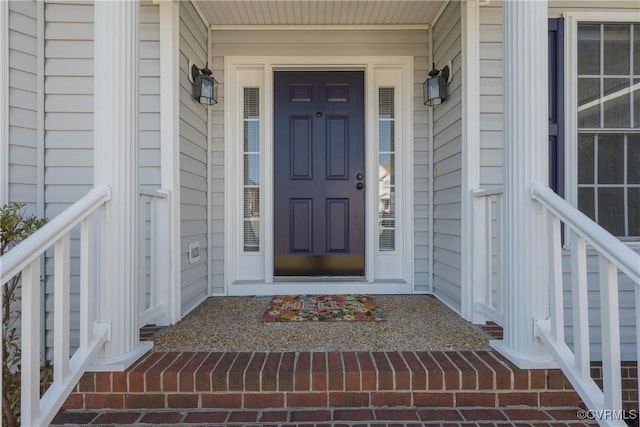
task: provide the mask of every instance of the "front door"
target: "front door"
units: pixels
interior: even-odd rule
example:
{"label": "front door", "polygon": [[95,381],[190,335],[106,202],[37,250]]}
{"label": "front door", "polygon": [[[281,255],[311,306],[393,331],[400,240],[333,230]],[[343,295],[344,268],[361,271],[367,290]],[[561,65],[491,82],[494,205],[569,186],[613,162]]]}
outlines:
{"label": "front door", "polygon": [[364,73],[359,71],[279,71],[274,73],[274,276],[364,276],[365,221],[364,90]]}

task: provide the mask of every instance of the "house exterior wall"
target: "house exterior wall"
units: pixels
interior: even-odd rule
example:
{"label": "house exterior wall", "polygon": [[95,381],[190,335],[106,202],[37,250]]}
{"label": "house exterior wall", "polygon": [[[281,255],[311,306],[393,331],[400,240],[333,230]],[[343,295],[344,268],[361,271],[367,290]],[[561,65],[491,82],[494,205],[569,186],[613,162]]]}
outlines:
{"label": "house exterior wall", "polygon": [[160,50],[160,30],[158,5],[142,1],[140,6],[139,53],[140,57],[139,68],[140,75],[139,88],[140,95],[139,106],[140,119],[139,124],[139,153],[140,173],[139,177],[140,187],[146,190],[157,190],[160,186],[161,181],[160,174],[160,68],[159,64]]}
{"label": "house exterior wall", "polygon": [[431,265],[429,253],[430,235],[430,219],[432,212],[430,205],[430,194],[429,179],[432,169],[430,162],[430,129],[428,107],[424,105],[423,88],[423,83],[427,76],[430,62],[428,56],[424,55],[414,56],[414,151],[413,155],[414,169],[414,281],[414,291],[418,293],[426,293],[431,291]]}
{"label": "house exterior wall", "polygon": [[434,206],[433,293],[459,312],[461,305],[461,229],[462,135],[461,109],[462,91],[461,55],[461,7],[459,2],[451,2],[447,7],[433,29],[433,57],[437,68],[442,68],[451,61],[451,80],[448,86],[448,98],[446,102],[434,108],[433,118]]}
{"label": "house exterior wall", "polygon": [[[183,314],[196,307],[208,293],[208,271],[207,264],[208,240],[207,231],[208,209],[208,167],[207,162],[208,126],[207,107],[200,104],[191,97],[192,85],[189,80],[190,67],[189,60],[202,69],[207,62],[208,56],[207,42],[208,38],[208,31],[191,2],[181,2],[179,12],[180,23],[179,32],[180,100],[179,114],[180,118],[180,182],[181,226],[181,260],[182,280],[181,305]],[[188,258],[188,247],[191,242],[200,242],[200,260],[192,264]]]}
{"label": "house exterior wall", "polygon": [[[44,144],[44,215],[52,219],[83,196],[93,187],[93,75],[94,31],[93,27],[94,11],[92,3],[72,4],[61,2],[45,2],[44,7],[44,22],[38,23],[44,26]],[[79,316],[77,300],[79,289],[79,229],[71,233],[71,292],[72,296],[71,315],[71,345],[77,344]],[[49,354],[53,347],[53,280],[54,260],[49,251],[45,258],[46,349]]]}
{"label": "house exterior wall", "polygon": [[[502,42],[503,38],[502,23],[502,2],[492,1],[480,8],[480,59],[481,159],[481,186],[488,188],[503,185],[502,173],[504,140],[503,133],[502,96],[503,92],[502,79],[503,57]],[[619,276],[620,294],[620,313],[622,357],[629,360],[636,358],[635,303],[634,286],[628,277],[620,272]],[[596,252],[587,250],[587,267],[590,309],[589,313],[591,352],[594,361],[602,358],[600,323],[598,256]],[[549,18],[561,17],[565,11],[609,11],[613,10],[640,13],[640,8],[637,3],[621,1],[597,2],[588,2],[588,8],[572,2],[561,2],[549,1]],[[570,249],[563,249],[564,300],[565,312],[566,337],[568,344],[573,342],[573,323],[571,301]],[[634,248],[640,254],[640,245],[634,244]]]}
{"label": "house exterior wall", "polygon": [[480,8],[480,127],[480,182],[482,187],[493,187],[503,185],[503,113],[503,106],[502,102],[503,84],[502,78],[503,70],[503,53],[502,8],[497,6],[493,1],[489,5]]}
{"label": "house exterior wall", "polygon": [[[214,31],[212,37],[213,71],[218,81],[224,81],[224,56],[231,55],[254,56],[272,55],[277,56],[368,56],[414,56],[414,117],[414,225],[415,237],[414,244],[415,280],[414,291],[419,292],[429,292],[429,125],[427,107],[423,106],[422,84],[428,73],[428,32],[416,30],[380,31],[366,30],[352,31],[348,30],[268,31]],[[211,237],[213,288],[214,293],[224,293],[224,210],[222,204],[224,197],[224,168],[222,164],[224,157],[223,101],[214,107],[212,125],[212,141],[213,145],[211,186],[212,192],[212,233]]]}
{"label": "house exterior wall", "polygon": [[37,193],[37,121],[36,117],[38,109],[37,84],[37,7],[35,1],[24,2],[10,1],[9,9],[9,88],[9,201],[26,203],[27,211],[36,215]]}

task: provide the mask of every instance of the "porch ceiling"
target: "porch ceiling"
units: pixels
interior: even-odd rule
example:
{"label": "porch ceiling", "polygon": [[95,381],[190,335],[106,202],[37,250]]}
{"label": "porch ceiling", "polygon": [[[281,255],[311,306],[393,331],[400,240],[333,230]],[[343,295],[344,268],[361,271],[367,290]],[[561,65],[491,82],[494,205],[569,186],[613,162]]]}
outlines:
{"label": "porch ceiling", "polygon": [[428,24],[433,21],[444,1],[388,0],[355,0],[259,0],[233,1],[229,0],[213,1],[194,0],[193,2],[200,10],[211,25],[395,25]]}

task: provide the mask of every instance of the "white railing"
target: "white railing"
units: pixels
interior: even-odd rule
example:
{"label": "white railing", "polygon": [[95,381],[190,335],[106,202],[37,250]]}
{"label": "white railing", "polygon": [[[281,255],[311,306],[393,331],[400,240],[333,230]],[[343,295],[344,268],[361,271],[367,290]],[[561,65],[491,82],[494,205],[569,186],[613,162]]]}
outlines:
{"label": "white railing", "polygon": [[140,327],[163,318],[167,313],[167,296],[164,292],[168,289],[167,282],[170,272],[166,270],[170,265],[169,254],[170,244],[169,221],[170,209],[168,200],[169,194],[165,189],[151,192],[145,191],[140,191],[139,227],[138,225],[140,246],[138,268],[140,296],[140,308],[139,323]]}
{"label": "white railing", "polygon": [[[550,318],[536,320],[536,329],[538,335],[590,410],[622,411],[621,378],[621,358],[619,313],[618,271],[627,275],[635,284],[636,312],[636,341],[640,343],[640,256],[616,238],[557,195],[549,188],[540,184],[532,184],[531,197],[539,202],[548,212],[549,249],[550,293]],[[591,379],[590,370],[589,315],[586,247],[587,243],[597,252],[599,257],[599,272],[602,350],[603,390]],[[566,226],[571,255],[571,284],[573,323],[573,352],[566,343],[564,333],[564,318],[561,241],[561,221]],[[625,426],[624,421],[602,420],[599,425],[614,426]]]}
{"label": "white railing", "polygon": [[480,322],[490,320],[504,327],[504,297],[503,262],[502,215],[503,189],[478,189],[473,192],[473,271],[474,307],[476,315],[474,322]]}
{"label": "white railing", "polygon": [[[108,324],[94,322],[95,293],[93,288],[94,254],[94,238],[92,230],[93,213],[111,199],[111,191],[108,185],[102,184],[97,186],[81,199],[0,258],[1,271],[0,283],[5,283],[22,271],[21,301],[23,307],[21,321],[21,364],[22,368],[21,389],[21,423],[26,426],[48,425],[84,372],[96,353],[109,338],[110,328]],[[54,246],[54,375],[53,382],[44,395],[40,398],[40,339],[42,330],[41,313],[41,286],[40,256]],[[77,349],[70,358],[69,332],[70,326],[70,231],[80,223],[80,341]]]}

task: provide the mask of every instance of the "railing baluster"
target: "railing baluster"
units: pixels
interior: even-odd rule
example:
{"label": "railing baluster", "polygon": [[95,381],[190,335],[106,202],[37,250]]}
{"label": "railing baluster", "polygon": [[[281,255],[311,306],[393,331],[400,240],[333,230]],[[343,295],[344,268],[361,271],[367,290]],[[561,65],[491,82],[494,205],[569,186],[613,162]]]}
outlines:
{"label": "railing baluster", "polygon": [[589,340],[588,297],[585,241],[575,233],[571,231],[571,264],[572,298],[573,326],[575,362],[582,379],[590,378],[590,357]]}
{"label": "railing baluster", "polygon": [[492,251],[492,215],[491,196],[483,198],[484,206],[484,225],[485,229],[484,234],[484,242],[485,262],[484,260],[485,267],[486,299],[488,305],[494,308],[493,299],[494,285],[493,287]]}
{"label": "railing baluster", "polygon": [[617,267],[600,254],[599,259],[601,306],[602,345],[603,367],[603,386],[605,407],[614,410],[622,410],[621,381],[620,336]]}
{"label": "railing baluster", "polygon": [[562,264],[560,222],[558,218],[550,214],[547,215],[548,227],[548,233],[551,237],[549,240],[549,261],[550,301],[551,326],[553,335],[557,343],[564,343],[564,313],[563,296],[562,273]]}
{"label": "railing baluster", "polygon": [[80,349],[87,349],[93,338],[93,325],[94,315],[92,305],[94,301],[93,294],[93,262],[94,246],[93,225],[92,218],[88,217],[81,222],[80,251],[81,256],[80,261]]}
{"label": "railing baluster", "polygon": [[171,233],[170,234],[171,215],[169,197],[169,192],[161,190],[157,202],[156,206],[158,210],[156,217],[156,223],[155,227],[157,240],[154,246],[157,250],[153,264],[153,274],[155,278],[154,283],[157,304],[164,307],[164,317],[157,320],[166,324],[171,317],[168,307],[169,307],[171,274],[170,261]]}
{"label": "railing baluster", "polygon": [[499,193],[496,197],[496,213],[497,235],[496,239],[497,243],[496,253],[497,261],[497,267],[496,284],[498,291],[498,305],[497,309],[500,314],[504,314],[504,304],[505,294],[503,269],[504,263],[504,254],[503,250],[504,246],[504,234],[502,233],[503,215],[502,217],[503,212],[502,208],[503,204],[503,195]]}
{"label": "railing baluster", "polygon": [[21,334],[22,340],[22,347],[21,362],[22,366],[21,381],[21,423],[26,426],[34,425],[39,418],[40,384],[40,346],[41,310],[40,263],[41,259],[37,258],[22,270],[22,328]]}
{"label": "railing baluster", "polygon": [[70,253],[70,235],[67,234],[55,243],[54,267],[54,375],[54,379],[64,381],[68,374],[69,370],[69,337],[70,323],[69,319],[70,313],[70,288],[69,283],[70,277],[69,273]]}
{"label": "railing baluster", "polygon": [[146,274],[146,217],[145,213],[146,209],[146,200],[147,196],[141,195],[139,198],[138,225],[138,239],[139,243],[138,260],[138,296],[139,300],[138,304],[139,308],[138,320],[139,326],[143,326],[141,321],[139,320],[141,315],[146,311],[146,294],[145,290]]}
{"label": "railing baluster", "polygon": [[158,304],[157,285],[157,279],[156,275],[157,271],[158,247],[160,230],[157,229],[158,219],[158,199],[154,197],[151,199],[150,206],[150,237],[151,241],[150,250],[150,259],[149,268],[150,284],[149,288],[150,294],[150,307],[154,307]]}
{"label": "railing baluster", "polygon": [[[477,196],[473,200],[473,258],[473,302],[474,306],[481,304],[487,304],[488,287],[486,271],[486,254],[484,240],[486,236],[484,228],[485,221],[484,216],[486,211],[485,206],[485,197]],[[475,321],[480,322],[484,321],[484,313],[482,317],[478,317]],[[474,316],[479,316],[478,309],[474,307]]]}

